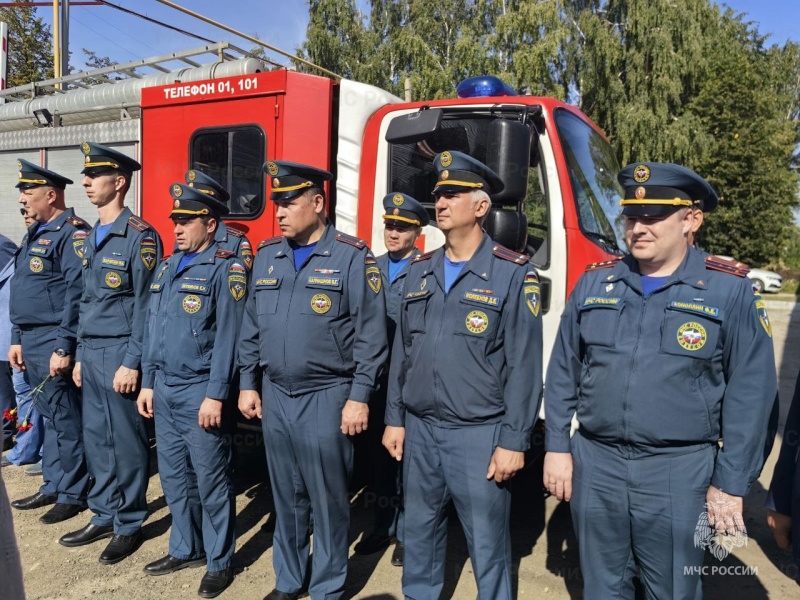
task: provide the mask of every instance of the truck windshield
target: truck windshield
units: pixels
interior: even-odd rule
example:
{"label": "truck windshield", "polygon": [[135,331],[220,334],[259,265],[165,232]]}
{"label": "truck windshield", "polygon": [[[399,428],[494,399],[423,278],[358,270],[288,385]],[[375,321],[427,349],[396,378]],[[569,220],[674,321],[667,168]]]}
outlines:
{"label": "truck windshield", "polygon": [[555,111],[555,121],[563,148],[578,212],[580,227],[584,234],[610,253],[620,253],[620,249],[624,248],[624,218],[621,213],[622,189],[615,178],[620,169],[610,144],[582,119],[567,110],[559,109]]}

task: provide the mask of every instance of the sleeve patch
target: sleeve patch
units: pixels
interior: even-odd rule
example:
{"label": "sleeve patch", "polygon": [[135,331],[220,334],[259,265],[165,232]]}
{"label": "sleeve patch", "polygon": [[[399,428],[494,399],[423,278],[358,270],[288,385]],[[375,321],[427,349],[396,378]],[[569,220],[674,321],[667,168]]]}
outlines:
{"label": "sleeve patch", "polygon": [[231,265],[228,277],[229,290],[237,303],[240,300],[245,296],[247,288],[247,279],[245,267],[238,262]]}
{"label": "sleeve patch", "polygon": [[755,302],[755,306],[759,320],[759,321],[767,334],[771,339],[772,333],[771,325],[765,305],[764,301],[761,299],[757,299]]}
{"label": "sleeve patch", "polygon": [[366,276],[367,282],[370,288],[376,295],[380,292],[382,285],[382,280],[379,268],[374,266],[366,267]]}

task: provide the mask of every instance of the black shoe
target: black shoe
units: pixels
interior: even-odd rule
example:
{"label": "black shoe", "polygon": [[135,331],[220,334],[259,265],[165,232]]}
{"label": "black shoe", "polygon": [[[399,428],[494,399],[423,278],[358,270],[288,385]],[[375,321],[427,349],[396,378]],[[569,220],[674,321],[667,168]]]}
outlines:
{"label": "black shoe", "polygon": [[375,533],[371,533],[355,545],[354,550],[356,554],[363,555],[369,555],[381,551],[389,546],[395,538],[388,535],[380,535]]}
{"label": "black shoe", "polygon": [[55,504],[57,500],[57,496],[53,495],[53,496],[42,494],[38,492],[30,496],[10,502],[12,506],[20,510],[27,510],[39,508],[53,504]]}
{"label": "black shoe", "polygon": [[300,596],[300,592],[292,593],[284,592],[274,589],[263,599],[266,600],[297,600]]}
{"label": "black shoe", "polygon": [[138,548],[143,540],[141,530],[130,536],[119,535],[115,534],[99,558],[100,563],[109,565],[117,563],[134,553]]}
{"label": "black shoe", "polygon": [[90,544],[101,539],[108,538],[113,535],[113,526],[98,526],[90,523],[81,529],[67,534],[58,539],[60,544],[67,547],[75,547]]}
{"label": "black shoe", "polygon": [[152,576],[159,576],[169,574],[185,568],[194,568],[202,566],[206,564],[206,558],[202,557],[194,559],[181,559],[175,558],[170,555],[167,555],[163,558],[148,564],[144,568],[145,573]]}
{"label": "black shoe", "polygon": [[393,551],[391,559],[391,564],[394,566],[402,567],[404,559],[404,544],[398,541]]}
{"label": "black shoe", "polygon": [[203,577],[198,591],[198,595],[203,598],[214,598],[221,594],[233,581],[233,572],[230,567],[221,571],[212,572],[208,570]]}
{"label": "black shoe", "polygon": [[56,503],[50,510],[40,517],[40,521],[46,524],[52,524],[64,521],[74,517],[87,508],[81,505]]}

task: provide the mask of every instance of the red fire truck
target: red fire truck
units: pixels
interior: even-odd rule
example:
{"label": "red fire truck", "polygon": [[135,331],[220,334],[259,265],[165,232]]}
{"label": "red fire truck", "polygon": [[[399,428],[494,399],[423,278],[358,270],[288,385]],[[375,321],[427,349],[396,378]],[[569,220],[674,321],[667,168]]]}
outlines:
{"label": "red fire truck", "polygon": [[[620,190],[615,177],[619,167],[602,131],[575,107],[551,98],[517,95],[494,77],[473,78],[459,86],[457,99],[405,103],[381,89],[348,80],[339,81],[289,70],[265,71],[263,64],[253,58],[237,58],[235,46],[221,44],[3,91],[7,104],[0,106],[0,184],[7,195],[13,195],[17,157],[27,158],[73,178],[78,185],[68,187],[68,204],[91,223],[96,215],[80,189],[81,142],[89,139],[117,147],[143,163],[129,200],[139,214],[158,228],[168,249],[173,245],[169,189],[189,169],[200,169],[224,184],[232,193],[229,225],[245,232],[253,244],[279,233],[269,199],[269,179],[261,169],[266,160],[281,159],[310,164],[332,171],[336,178],[329,191],[329,216],[340,230],[366,239],[376,255],[384,252],[381,198],[390,191],[409,194],[426,204],[433,216],[433,157],[444,149],[466,152],[495,169],[507,184],[503,192],[493,197],[493,207],[484,227],[496,240],[512,249],[530,254],[543,282],[545,353],[548,357],[567,296],[588,263],[605,260],[621,252]],[[5,233],[18,240],[24,231],[13,201],[0,206]],[[441,245],[443,237],[433,221],[425,230],[419,246],[427,251]],[[113,75],[133,70],[156,69],[157,74],[113,79]],[[212,51],[218,60],[201,66],[196,56]],[[164,65],[178,59],[187,67],[172,71]]]}

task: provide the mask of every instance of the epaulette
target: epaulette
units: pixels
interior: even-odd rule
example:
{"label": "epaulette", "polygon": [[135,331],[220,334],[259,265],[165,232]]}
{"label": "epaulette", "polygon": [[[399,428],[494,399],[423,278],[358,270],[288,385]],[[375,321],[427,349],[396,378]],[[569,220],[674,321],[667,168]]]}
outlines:
{"label": "epaulette", "polygon": [[492,249],[494,256],[520,265],[529,263],[530,256],[526,254],[520,254],[509,249],[499,244],[495,244]]}
{"label": "epaulette", "polygon": [[336,236],[336,240],[342,242],[346,243],[355,247],[361,249],[367,246],[367,244],[365,241],[353,236],[338,232]]}
{"label": "epaulette", "polygon": [[220,248],[218,248],[215,254],[215,258],[221,258],[226,259],[231,258],[237,256],[234,252]]}
{"label": "epaulette", "polygon": [[151,225],[139,217],[132,214],[129,218],[128,223],[132,228],[140,232],[142,232],[148,229],[154,229]]}
{"label": "epaulette", "polygon": [[725,259],[718,256],[708,255],[705,259],[705,265],[707,269],[719,271],[735,275],[741,277],[745,277],[750,270],[750,268],[747,264],[731,259]]}
{"label": "epaulette", "polygon": [[435,250],[429,252],[417,255],[412,259],[412,262],[418,262],[429,259],[434,255],[435,251]]}
{"label": "epaulette", "polygon": [[66,218],[66,222],[78,229],[84,230],[82,229],[90,230],[91,228],[89,224],[85,221],[79,217],[73,215]]}
{"label": "epaulette", "polygon": [[265,247],[276,244],[282,241],[283,236],[277,236],[272,238],[264,240],[259,244],[257,249],[259,250]]}
{"label": "epaulette", "polygon": [[226,225],[227,233],[235,237],[240,238],[245,236],[244,232],[228,225]]}
{"label": "epaulette", "polygon": [[598,262],[592,263],[586,266],[585,270],[586,272],[603,269],[612,268],[623,257],[615,257],[608,261]]}

